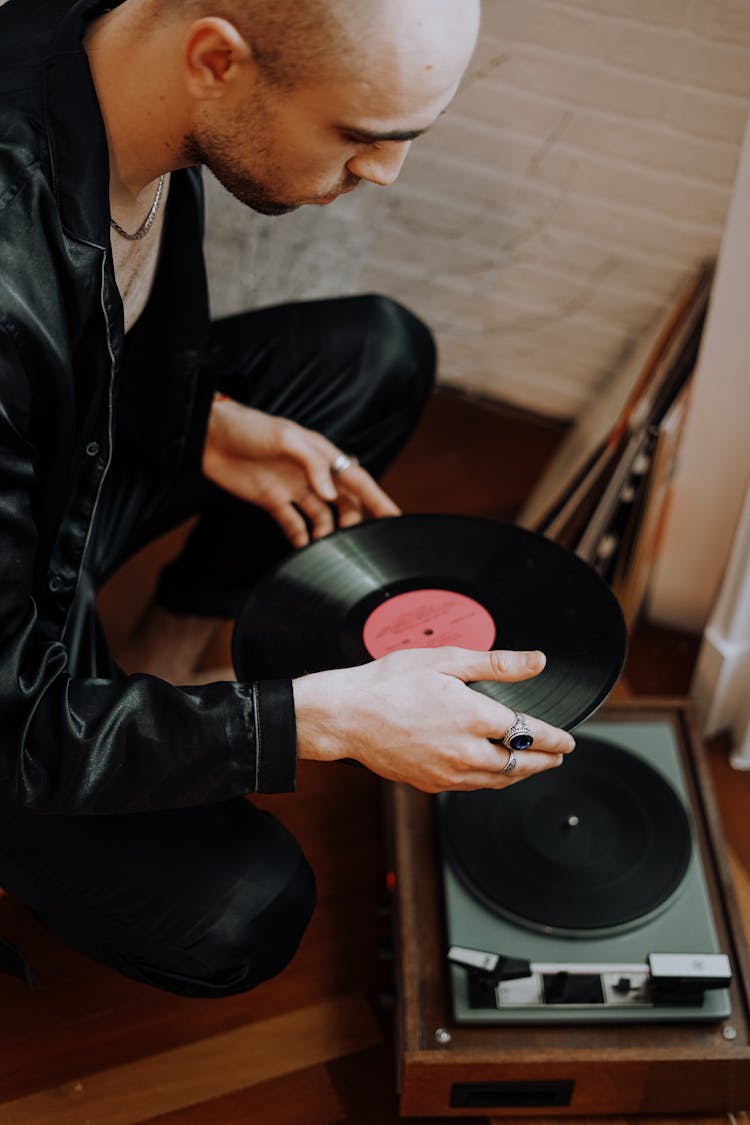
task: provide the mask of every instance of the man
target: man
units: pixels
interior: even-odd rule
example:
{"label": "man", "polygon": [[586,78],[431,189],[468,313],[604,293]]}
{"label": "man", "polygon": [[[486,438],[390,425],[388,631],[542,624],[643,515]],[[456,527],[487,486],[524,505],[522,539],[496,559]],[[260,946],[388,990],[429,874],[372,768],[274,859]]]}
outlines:
{"label": "man", "polygon": [[[0,884],[26,902],[49,928],[78,948],[142,981],[186,995],[221,996],[249,988],[280,970],[292,956],[314,905],[314,880],[295,840],[243,797],[249,792],[293,789],[296,760],[354,758],[379,774],[427,789],[498,787],[559,763],[573,744],[570,736],[532,718],[533,745],[510,777],[511,753],[499,743],[514,720],[513,711],[465,687],[466,680],[520,680],[541,670],[542,654],[417,651],[294,681],[197,683],[194,659],[219,618],[235,616],[255,576],[286,551],[334,529],[399,511],[373,479],[403,445],[432,382],[433,350],[428,331],[406,311],[383,299],[361,298],[266,310],[209,325],[201,250],[200,163],[246,204],[269,215],[331,201],[364,180],[385,186],[395,179],[410,144],[449,104],[473,49],[478,17],[476,0],[121,0],[9,0],[0,11],[0,496],[0,615],[3,649],[0,665]],[[156,601],[115,663],[100,632],[94,608],[95,589],[133,550],[194,512],[201,517],[182,555],[162,576]]]}

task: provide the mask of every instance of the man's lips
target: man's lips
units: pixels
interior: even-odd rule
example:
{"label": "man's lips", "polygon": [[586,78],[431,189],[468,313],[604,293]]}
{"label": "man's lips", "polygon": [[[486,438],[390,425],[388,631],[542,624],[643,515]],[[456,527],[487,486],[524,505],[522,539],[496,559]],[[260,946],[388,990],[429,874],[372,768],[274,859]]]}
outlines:
{"label": "man's lips", "polygon": [[350,193],[359,185],[356,183],[343,187],[335,192],[318,198],[315,202],[321,205],[327,205],[333,202],[342,195]]}

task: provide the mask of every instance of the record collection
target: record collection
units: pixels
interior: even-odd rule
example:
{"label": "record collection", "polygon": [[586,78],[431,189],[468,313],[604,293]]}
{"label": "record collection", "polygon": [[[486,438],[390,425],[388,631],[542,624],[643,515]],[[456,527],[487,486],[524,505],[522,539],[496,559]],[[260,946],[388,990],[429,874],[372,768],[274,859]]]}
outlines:
{"label": "record collection", "polygon": [[658,323],[640,334],[611,377],[573,424],[530,492],[517,522],[569,547],[607,579],[617,596],[629,627],[635,622],[649,594],[653,572],[658,562],[663,525],[668,516],[673,475],[711,291],[714,265],[706,261],[685,281],[670,308]]}

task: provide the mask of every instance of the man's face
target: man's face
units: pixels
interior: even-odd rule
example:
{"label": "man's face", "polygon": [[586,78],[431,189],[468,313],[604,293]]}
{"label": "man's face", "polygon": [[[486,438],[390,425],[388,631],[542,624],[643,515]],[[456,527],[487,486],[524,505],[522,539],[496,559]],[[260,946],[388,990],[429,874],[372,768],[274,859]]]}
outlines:
{"label": "man's face", "polygon": [[413,139],[430,126],[453,98],[466,62],[465,51],[440,68],[425,64],[410,74],[408,68],[392,68],[390,74],[375,81],[366,77],[334,76],[323,82],[286,89],[256,77],[251,92],[229,104],[207,103],[196,116],[186,149],[193,161],[205,164],[225,187],[242,202],[261,213],[275,215],[286,214],[305,204],[326,204],[356,187],[363,179],[385,187],[396,179]]}

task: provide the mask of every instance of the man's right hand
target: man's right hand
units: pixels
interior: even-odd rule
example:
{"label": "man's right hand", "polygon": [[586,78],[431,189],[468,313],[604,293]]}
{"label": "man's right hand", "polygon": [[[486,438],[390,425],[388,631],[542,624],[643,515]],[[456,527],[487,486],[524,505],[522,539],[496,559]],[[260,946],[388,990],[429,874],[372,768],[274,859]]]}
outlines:
{"label": "man's right hand", "polygon": [[515,719],[513,710],[466,685],[476,681],[517,682],[541,673],[546,661],[541,652],[492,651],[488,653],[452,647],[400,651],[361,666],[311,674],[294,681],[299,758],[323,761],[353,758],[386,779],[404,782],[426,792],[504,787],[530,775],[559,765],[576,744],[570,734],[528,715],[534,738],[533,748],[517,753],[517,767],[512,774],[503,774],[510,752],[499,743]]}

